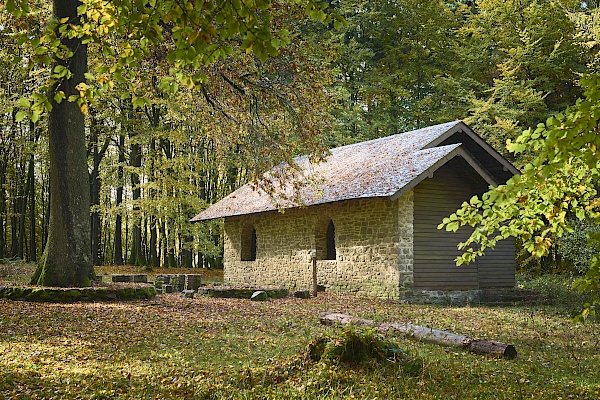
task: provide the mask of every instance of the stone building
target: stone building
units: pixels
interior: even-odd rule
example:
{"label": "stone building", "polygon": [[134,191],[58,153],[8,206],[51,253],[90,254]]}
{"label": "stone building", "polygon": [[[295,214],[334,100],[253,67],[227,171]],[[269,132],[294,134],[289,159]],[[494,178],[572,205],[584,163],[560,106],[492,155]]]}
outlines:
{"label": "stone building", "polygon": [[472,196],[504,182],[519,171],[460,120],[422,129],[333,149],[324,163],[310,164],[306,156],[295,159],[306,175],[314,184],[302,186],[299,193],[301,202],[286,200],[287,196],[270,196],[261,190],[246,185],[194,217],[193,222],[224,217],[224,280],[229,285],[282,285],[291,289],[310,288],[312,284],[312,249],[316,250],[318,284],[328,291],[341,291],[388,298],[402,298],[425,292],[465,290],[515,286],[514,242],[506,240],[471,265],[455,267],[454,259],[460,254],[456,246],[470,234],[467,228],[453,234],[436,228],[439,223]]}

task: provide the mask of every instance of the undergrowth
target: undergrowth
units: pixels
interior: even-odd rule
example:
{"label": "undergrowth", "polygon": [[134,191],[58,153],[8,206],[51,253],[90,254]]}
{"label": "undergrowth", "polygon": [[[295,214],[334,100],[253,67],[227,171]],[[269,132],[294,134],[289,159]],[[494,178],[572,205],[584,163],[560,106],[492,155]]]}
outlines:
{"label": "undergrowth", "polygon": [[[571,317],[576,317],[581,313],[584,304],[592,300],[589,293],[580,293],[572,289],[572,285],[575,279],[574,277],[555,274],[548,274],[534,277],[524,275],[517,275],[518,286],[523,289],[530,290],[539,293],[543,302],[550,306],[556,312],[563,313]],[[597,317],[596,321],[600,321]]]}

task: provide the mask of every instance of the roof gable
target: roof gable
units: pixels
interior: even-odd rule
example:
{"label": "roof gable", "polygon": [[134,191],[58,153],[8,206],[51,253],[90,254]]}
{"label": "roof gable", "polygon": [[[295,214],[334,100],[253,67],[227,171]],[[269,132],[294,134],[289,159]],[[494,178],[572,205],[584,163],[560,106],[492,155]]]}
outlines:
{"label": "roof gable", "polygon": [[[388,197],[395,199],[429,176],[453,157],[462,156],[490,185],[495,185],[505,177],[494,176],[460,143],[445,144],[456,132],[463,132],[473,139],[475,152],[482,152],[489,155],[485,162],[498,164],[501,170],[510,171],[511,175],[518,172],[513,166],[494,150],[461,121],[456,121],[426,128],[332,149],[325,162],[311,165],[306,155],[295,159],[305,176],[320,184],[309,184],[300,188],[299,196],[301,203],[291,200],[293,193],[289,185],[284,196],[279,196],[279,201],[259,189],[254,189],[248,183],[220,201],[214,204],[192,219],[193,222],[223,217],[256,213],[296,207],[300,205],[307,206],[359,198]],[[489,166],[497,169],[498,165]]]}

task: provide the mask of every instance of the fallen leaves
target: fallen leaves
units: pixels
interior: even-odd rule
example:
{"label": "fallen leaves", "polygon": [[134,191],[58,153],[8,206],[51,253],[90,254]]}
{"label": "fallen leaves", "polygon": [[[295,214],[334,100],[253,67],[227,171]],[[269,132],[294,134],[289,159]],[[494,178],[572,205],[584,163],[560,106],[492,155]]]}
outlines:
{"label": "fallen leaves", "polygon": [[[187,299],[176,294],[162,295],[151,301],[59,304],[0,301],[0,397],[13,398],[375,398],[425,398],[523,397],[558,398],[573,394],[581,398],[595,398],[600,386],[597,380],[597,366],[600,362],[596,346],[598,326],[591,324],[573,326],[565,317],[525,307],[502,308],[417,306],[394,301],[321,293],[319,297],[306,300],[291,298],[263,302],[202,297]],[[397,338],[398,343],[411,357],[423,360],[423,369],[419,376],[411,376],[394,367],[352,368],[305,362],[299,359],[312,339],[329,329],[318,324],[318,316],[325,311],[341,312],[381,321],[405,321],[475,336],[514,342],[522,350],[523,358],[509,363]]]}

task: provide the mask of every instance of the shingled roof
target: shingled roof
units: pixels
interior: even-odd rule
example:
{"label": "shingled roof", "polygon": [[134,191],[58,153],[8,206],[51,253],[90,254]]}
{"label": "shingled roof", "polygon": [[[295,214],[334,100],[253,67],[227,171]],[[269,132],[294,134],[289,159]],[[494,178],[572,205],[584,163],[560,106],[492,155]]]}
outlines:
{"label": "shingled roof", "polygon": [[[288,196],[275,196],[277,200],[262,190],[247,184],[194,217],[191,221],[194,222],[238,215],[243,215],[296,207],[300,205],[307,206],[360,198],[389,197],[394,200],[405,193],[451,159],[460,155],[490,184],[495,186],[499,181],[518,172],[513,166],[494,150],[461,121],[456,121],[373,140],[332,149],[324,162],[312,165],[305,155],[294,159],[305,176],[320,184],[314,185],[304,185],[299,191],[301,202],[286,199],[292,192],[288,186]],[[471,153],[485,154],[484,164],[490,164],[488,168],[482,164],[482,160],[476,160]],[[468,143],[452,143],[455,133],[460,133],[460,139]],[[507,171],[507,175],[497,176],[496,170]]]}

